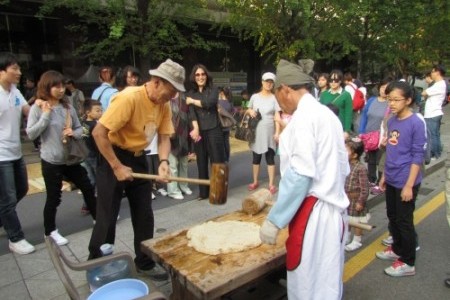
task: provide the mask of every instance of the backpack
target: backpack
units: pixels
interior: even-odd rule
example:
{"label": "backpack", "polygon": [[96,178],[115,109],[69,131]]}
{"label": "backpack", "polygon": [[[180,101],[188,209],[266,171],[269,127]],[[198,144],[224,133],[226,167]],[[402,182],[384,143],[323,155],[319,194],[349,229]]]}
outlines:
{"label": "backpack", "polygon": [[352,100],[353,106],[353,111],[358,111],[362,109],[364,107],[365,103],[365,99],[363,94],[361,90],[355,88],[353,85],[349,84],[350,87],[354,89],[354,95]]}

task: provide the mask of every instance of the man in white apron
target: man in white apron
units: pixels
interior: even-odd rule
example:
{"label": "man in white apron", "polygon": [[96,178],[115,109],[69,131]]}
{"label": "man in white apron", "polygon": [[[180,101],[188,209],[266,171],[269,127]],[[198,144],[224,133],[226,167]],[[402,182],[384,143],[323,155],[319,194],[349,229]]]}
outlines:
{"label": "man in white apron", "polygon": [[345,179],[349,172],[348,156],[344,142],[343,128],[339,120],[329,108],[321,104],[310,94],[309,89],[313,86],[314,80],[302,66],[281,60],[277,67],[277,78],[275,84],[275,94],[281,108],[288,114],[292,114],[292,118],[281,135],[280,140],[280,169],[282,177],[280,182],[278,198],[261,228],[261,238],[264,243],[275,244],[279,230],[289,224],[289,237],[286,242],[287,254],[287,283],[289,299],[341,299],[343,290],[342,280],[344,261],[344,247],[347,224],[346,212],[349,201],[344,190]]}

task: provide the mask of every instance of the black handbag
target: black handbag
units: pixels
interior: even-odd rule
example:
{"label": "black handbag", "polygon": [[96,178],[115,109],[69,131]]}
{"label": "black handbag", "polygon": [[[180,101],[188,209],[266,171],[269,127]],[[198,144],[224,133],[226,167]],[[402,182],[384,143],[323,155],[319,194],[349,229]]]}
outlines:
{"label": "black handbag", "polygon": [[244,116],[236,129],[235,136],[236,139],[249,142],[250,143],[254,143],[256,136],[256,128],[258,123],[261,119],[261,115],[258,110],[257,115],[257,116],[253,118],[246,114]]}
{"label": "black handbag", "polygon": [[82,139],[76,139],[72,137],[66,137],[63,141],[64,152],[65,162],[66,165],[73,165],[78,164],[84,161],[88,155],[89,154],[89,150],[86,145],[84,140]]}
{"label": "black handbag", "polygon": [[[62,139],[63,144],[65,163],[67,165],[73,165],[78,164],[84,161],[89,154],[89,150],[86,145],[84,139],[76,139],[70,136],[66,136]],[[72,127],[71,117],[69,108],[66,111],[66,128]]]}

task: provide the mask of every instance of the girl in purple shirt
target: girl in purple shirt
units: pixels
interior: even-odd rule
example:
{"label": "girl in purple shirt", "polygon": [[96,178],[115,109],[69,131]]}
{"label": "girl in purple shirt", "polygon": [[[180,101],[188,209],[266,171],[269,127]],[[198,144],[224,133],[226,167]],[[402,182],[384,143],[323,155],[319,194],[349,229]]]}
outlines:
{"label": "girl in purple shirt", "polygon": [[387,97],[391,111],[394,115],[387,123],[388,131],[386,150],[386,159],[384,172],[379,184],[382,189],[386,191],[386,200],[387,214],[394,243],[383,251],[375,253],[377,257],[384,260],[394,260],[393,265],[385,269],[386,274],[397,277],[415,275],[416,236],[413,220],[413,214],[415,207],[415,202],[422,178],[421,167],[424,159],[426,138],[425,131],[425,123],[409,108],[413,101],[413,91],[410,85],[404,82],[391,82],[386,89]]}

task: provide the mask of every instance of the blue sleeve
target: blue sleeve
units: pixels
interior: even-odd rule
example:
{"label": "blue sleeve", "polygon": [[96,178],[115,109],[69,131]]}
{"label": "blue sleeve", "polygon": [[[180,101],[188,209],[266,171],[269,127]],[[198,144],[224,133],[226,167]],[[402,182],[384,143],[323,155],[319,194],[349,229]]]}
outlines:
{"label": "blue sleeve", "polygon": [[268,215],[267,219],[279,228],[283,228],[287,226],[295,215],[306,197],[312,182],[311,178],[297,173],[292,168],[288,168],[281,179],[278,194],[278,198]]}
{"label": "blue sleeve", "polygon": [[367,102],[362,111],[361,116],[359,130],[359,134],[366,133],[366,129],[368,116],[368,112],[369,108],[372,103],[376,98],[377,97],[371,97]]}

